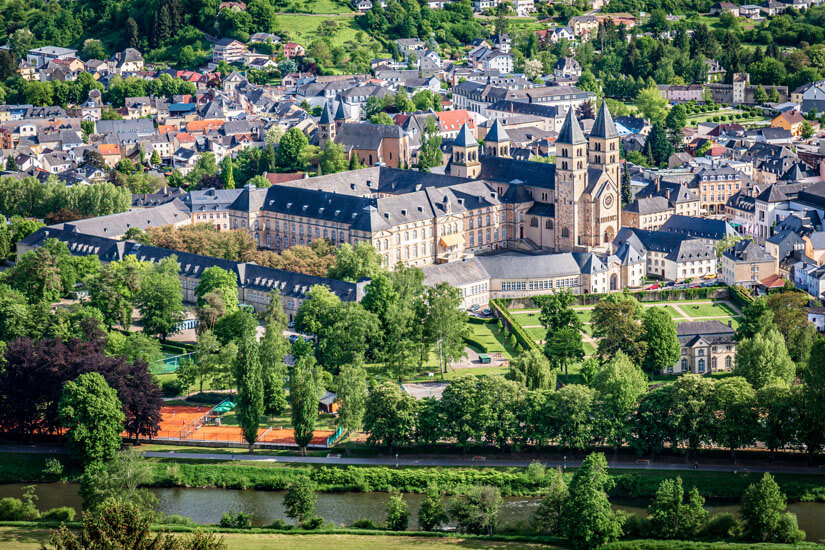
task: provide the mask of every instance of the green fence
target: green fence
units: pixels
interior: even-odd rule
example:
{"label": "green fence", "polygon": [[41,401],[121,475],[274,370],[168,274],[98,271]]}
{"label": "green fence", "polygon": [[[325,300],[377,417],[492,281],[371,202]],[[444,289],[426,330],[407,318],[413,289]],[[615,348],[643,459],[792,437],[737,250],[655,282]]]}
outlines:
{"label": "green fence", "polygon": [[180,365],[182,360],[188,358],[195,359],[195,352],[190,352],[176,355],[172,355],[165,357],[161,360],[155,362],[150,365],[150,372],[156,375],[167,374],[173,373],[177,371]]}

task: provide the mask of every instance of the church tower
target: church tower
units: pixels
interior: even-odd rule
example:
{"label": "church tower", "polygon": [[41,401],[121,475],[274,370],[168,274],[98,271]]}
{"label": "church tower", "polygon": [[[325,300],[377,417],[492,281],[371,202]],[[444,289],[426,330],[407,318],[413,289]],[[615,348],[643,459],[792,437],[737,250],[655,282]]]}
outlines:
{"label": "church tower", "polygon": [[556,192],[556,223],[555,232],[556,248],[560,251],[571,251],[585,244],[581,242],[582,230],[585,222],[582,218],[580,201],[587,185],[587,141],[575,116],[573,108],[569,108],[556,142],[555,188]]}
{"label": "church tower", "polygon": [[336,130],[340,130],[342,125],[347,122],[348,118],[345,106],[343,101],[339,101],[334,118],[335,126]]}
{"label": "church tower", "polygon": [[618,188],[620,184],[620,157],[619,136],[606,102],[603,102],[595,120],[589,139],[588,156],[589,166],[604,171]]}
{"label": "church tower", "polygon": [[468,124],[465,123],[462,127],[454,141],[452,147],[452,156],[449,171],[449,175],[473,179],[477,178],[481,170],[481,164],[479,160],[478,147],[479,145],[472,132]]}
{"label": "church tower", "polygon": [[510,158],[510,153],[511,140],[499,119],[496,119],[484,139],[484,154],[488,156]]}
{"label": "church tower", "polygon": [[336,126],[334,122],[331,106],[329,102],[325,103],[323,111],[318,124],[318,145],[323,150],[327,141],[334,141],[336,132]]}

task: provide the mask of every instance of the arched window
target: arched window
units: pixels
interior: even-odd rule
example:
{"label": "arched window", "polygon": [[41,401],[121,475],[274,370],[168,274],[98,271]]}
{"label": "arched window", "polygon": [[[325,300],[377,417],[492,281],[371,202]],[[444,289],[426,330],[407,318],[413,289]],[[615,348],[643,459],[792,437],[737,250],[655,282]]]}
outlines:
{"label": "arched window", "polygon": [[570,234],[569,233],[569,229],[566,227],[564,227],[561,232],[561,236],[564,238],[569,238]]}
{"label": "arched window", "polygon": [[711,367],[712,371],[718,370],[717,369],[717,358],[715,357],[714,356],[711,360]]}
{"label": "arched window", "polygon": [[478,244],[481,245],[483,244],[483,233],[480,229],[478,232]]}
{"label": "arched window", "polygon": [[729,355],[728,357],[727,355],[725,363],[726,369],[730,370],[732,367],[732,359]]}
{"label": "arched window", "polygon": [[698,371],[699,373],[703,373],[705,370],[705,360],[702,358],[698,360]]}
{"label": "arched window", "polygon": [[687,371],[688,365],[687,359],[682,359],[681,364],[681,369],[683,372]]}

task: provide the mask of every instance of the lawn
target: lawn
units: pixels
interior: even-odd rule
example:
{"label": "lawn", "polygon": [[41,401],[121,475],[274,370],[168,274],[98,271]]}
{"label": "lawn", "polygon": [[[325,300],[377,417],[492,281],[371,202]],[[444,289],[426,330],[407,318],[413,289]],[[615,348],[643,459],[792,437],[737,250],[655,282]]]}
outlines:
{"label": "lawn", "polygon": [[583,347],[585,355],[588,356],[595,355],[596,353],[596,347],[592,344],[588,342],[583,342]]}
{"label": "lawn", "polygon": [[531,337],[537,341],[545,340],[546,336],[546,329],[543,327],[534,327],[526,329],[526,330]]}
{"label": "lawn", "polygon": [[[352,16],[343,16],[319,17],[295,14],[285,14],[277,16],[280,27],[289,31],[291,39],[307,47],[316,39],[320,38],[319,29],[322,23],[329,21],[337,22],[338,26],[331,38],[333,45],[340,46],[349,42],[353,43],[353,49],[358,46],[378,45],[378,43],[359,27]],[[355,38],[360,31],[362,35],[360,41]]]}
{"label": "lawn", "polygon": [[[223,533],[222,536],[229,550],[260,550],[276,548],[288,548],[296,550],[314,550],[320,548],[333,548],[337,550],[360,550],[366,547],[377,550],[416,549],[414,550],[492,548],[504,550],[527,548],[555,548],[546,544],[465,539],[457,537],[433,537],[385,535],[373,536],[341,534],[295,535],[287,535],[272,533]],[[0,526],[0,546],[5,550],[38,550],[48,541],[49,529]]]}
{"label": "lawn", "polygon": [[715,304],[705,303],[691,304],[687,303],[683,304],[677,304],[679,308],[692,318],[703,317],[713,317],[734,316],[738,314],[728,305],[724,303],[719,303]]}
{"label": "lawn", "polygon": [[540,312],[536,310],[531,311],[521,312],[510,312],[514,320],[522,326],[526,327],[527,326],[540,325]]}
{"label": "lawn", "polygon": [[582,323],[590,323],[592,315],[592,308],[588,309],[576,310],[576,314]]}
{"label": "lawn", "polygon": [[[335,1],[337,0],[295,0],[287,3],[276,8],[277,11],[289,14],[290,13],[331,14],[354,14],[351,3],[345,0]],[[281,21],[280,15],[277,21]]]}
{"label": "lawn", "polygon": [[[667,305],[663,305],[665,306],[659,306],[657,307],[662,307],[670,316],[673,319],[679,319],[683,317],[676,309],[671,306]],[[658,306],[653,306],[656,307]]]}
{"label": "lawn", "polygon": [[491,323],[482,324],[474,323],[469,323],[471,334],[470,338],[484,346],[486,353],[492,354],[497,353],[502,353],[506,359],[511,359],[516,353],[504,335],[506,331],[497,329],[495,324]]}

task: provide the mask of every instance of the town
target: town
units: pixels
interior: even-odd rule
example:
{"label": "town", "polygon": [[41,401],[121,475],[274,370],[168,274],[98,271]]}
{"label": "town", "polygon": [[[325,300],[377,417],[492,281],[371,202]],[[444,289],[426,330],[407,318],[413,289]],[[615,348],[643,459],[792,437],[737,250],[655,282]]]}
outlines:
{"label": "town", "polygon": [[[822,524],[825,379],[825,7],[815,0],[664,4],[626,0],[564,2],[525,0],[283,0],[29,3],[16,0],[0,6],[0,400],[0,522],[0,538],[7,548],[90,548],[105,538],[113,548],[317,547],[343,541],[354,547],[448,546],[597,548],[804,547],[825,540]],[[180,495],[209,490],[213,506]]]}

